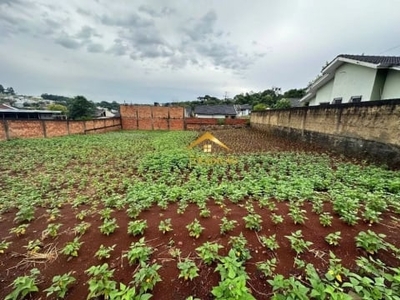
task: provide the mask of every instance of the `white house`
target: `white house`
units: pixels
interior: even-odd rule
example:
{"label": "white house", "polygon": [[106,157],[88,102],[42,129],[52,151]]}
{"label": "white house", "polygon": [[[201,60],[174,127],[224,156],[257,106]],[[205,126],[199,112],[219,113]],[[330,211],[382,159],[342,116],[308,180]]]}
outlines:
{"label": "white house", "polygon": [[400,98],[400,56],[378,56],[354,55],[340,54],[323,69],[321,74],[311,85],[308,89],[306,94],[300,101],[306,105],[336,104],[366,101],[380,100]]}

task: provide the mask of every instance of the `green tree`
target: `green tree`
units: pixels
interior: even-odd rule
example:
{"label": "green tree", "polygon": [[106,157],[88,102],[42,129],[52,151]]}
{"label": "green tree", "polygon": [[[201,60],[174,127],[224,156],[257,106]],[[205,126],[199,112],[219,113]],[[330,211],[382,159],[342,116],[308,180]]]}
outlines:
{"label": "green tree", "polygon": [[95,106],[93,102],[92,101],[88,101],[84,96],[77,96],[69,102],[68,109],[69,113],[68,115],[70,119],[76,120],[89,119],[93,118],[95,111]]}
{"label": "green tree", "polygon": [[304,97],[305,93],[306,93],[306,89],[305,88],[303,89],[291,89],[287,91],[283,94],[283,98],[300,98]]}
{"label": "green tree", "polygon": [[13,88],[12,87],[8,87],[5,91],[6,94],[15,95],[15,92]]}
{"label": "green tree", "polygon": [[266,110],[267,106],[263,103],[258,103],[260,104],[256,104],[253,108],[253,111],[262,111]]}
{"label": "green tree", "polygon": [[278,100],[275,106],[273,107],[276,109],[287,109],[291,107],[291,102],[287,99],[283,98],[279,100]]}
{"label": "green tree", "polygon": [[0,93],[4,93],[4,88],[0,83]]}
{"label": "green tree", "polygon": [[54,103],[47,105],[47,109],[53,111],[61,111],[63,115],[66,115],[68,112],[68,108],[65,106],[60,104]]}

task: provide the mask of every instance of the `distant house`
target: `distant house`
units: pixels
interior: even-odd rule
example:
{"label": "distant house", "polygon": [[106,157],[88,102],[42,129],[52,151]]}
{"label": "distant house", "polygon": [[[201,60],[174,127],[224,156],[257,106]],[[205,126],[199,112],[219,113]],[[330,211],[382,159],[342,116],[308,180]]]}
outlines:
{"label": "distant house", "polygon": [[346,103],[351,103],[364,101],[400,98],[400,56],[373,56],[340,54],[322,70],[322,74],[314,81],[308,89],[306,94],[300,101],[306,105],[324,105]]}
{"label": "distant house", "polygon": [[64,119],[67,117],[60,111],[38,110],[23,110],[3,104],[0,104],[0,119],[5,120],[21,120],[36,119],[47,120]]}
{"label": "distant house", "polygon": [[236,110],[234,105],[198,105],[200,106],[195,106],[193,113],[194,117],[199,118],[220,118],[218,119],[225,118],[236,118],[238,114]]}
{"label": "distant house", "polygon": [[109,118],[118,117],[119,115],[118,111],[112,110],[108,110],[110,109],[100,107],[96,107],[95,114],[95,116],[94,117],[98,119]]}
{"label": "distant house", "polygon": [[252,108],[253,107],[249,104],[243,104],[241,105],[236,105],[235,108],[239,117],[248,116],[250,115]]}

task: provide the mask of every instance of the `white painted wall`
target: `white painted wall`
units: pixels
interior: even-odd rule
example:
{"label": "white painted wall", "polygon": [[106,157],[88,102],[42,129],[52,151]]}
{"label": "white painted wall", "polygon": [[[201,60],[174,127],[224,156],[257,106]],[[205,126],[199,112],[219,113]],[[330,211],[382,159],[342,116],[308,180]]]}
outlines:
{"label": "white painted wall", "polygon": [[320,88],[317,92],[316,95],[315,105],[317,105],[321,103],[322,102],[327,102],[331,103],[333,98],[331,97],[334,81],[333,79],[331,80]]}
{"label": "white painted wall", "polygon": [[217,118],[219,119],[227,117],[224,115],[200,115],[196,114],[196,117],[199,118]]}
{"label": "white painted wall", "polygon": [[352,96],[362,96],[362,101],[370,100],[375,79],[376,69],[346,63],[341,66],[336,70],[334,80],[331,96],[330,103],[334,98],[343,97],[342,103],[348,103]]}
{"label": "white painted wall", "polygon": [[400,98],[400,71],[393,70],[389,70],[386,79],[382,95],[382,99],[385,99]]}
{"label": "white painted wall", "polygon": [[316,102],[316,96],[315,96],[311,98],[309,102],[309,106],[314,106],[319,104]]}

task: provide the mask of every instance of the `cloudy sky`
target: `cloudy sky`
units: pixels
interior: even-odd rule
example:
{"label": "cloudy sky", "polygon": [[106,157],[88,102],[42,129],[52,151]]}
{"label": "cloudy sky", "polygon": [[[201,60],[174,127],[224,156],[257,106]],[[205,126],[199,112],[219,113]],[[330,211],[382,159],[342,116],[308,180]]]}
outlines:
{"label": "cloudy sky", "polygon": [[221,98],[226,94],[231,97],[239,93],[264,90],[274,86],[281,87],[283,91],[293,88],[303,88],[317,75],[323,65],[341,53],[375,55],[400,55],[400,0],[218,0],[83,0],[56,1],[52,0],[0,0],[0,83],[6,87],[11,86],[20,94],[37,95],[48,93],[69,96],[83,95],[97,102],[104,100],[131,103],[144,103],[194,100],[199,96],[207,94]]}

